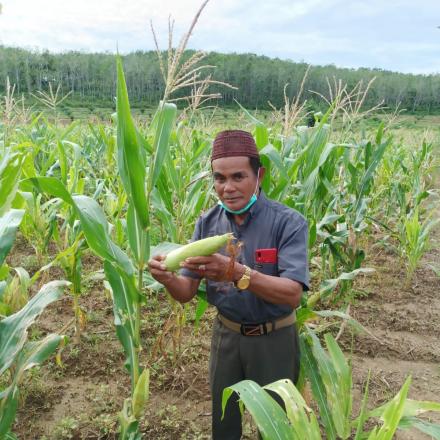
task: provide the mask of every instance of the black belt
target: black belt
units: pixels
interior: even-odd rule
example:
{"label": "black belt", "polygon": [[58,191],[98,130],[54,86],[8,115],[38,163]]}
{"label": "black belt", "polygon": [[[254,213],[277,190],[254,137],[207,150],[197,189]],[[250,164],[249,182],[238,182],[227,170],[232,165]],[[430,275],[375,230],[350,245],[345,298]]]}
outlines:
{"label": "black belt", "polygon": [[296,320],[295,312],[293,312],[287,316],[275,320],[270,322],[261,323],[253,324],[244,324],[235,322],[230,320],[224,316],[218,313],[218,317],[224,326],[231,330],[241,334],[245,336],[255,336],[264,335],[281,328],[283,328],[294,324]]}

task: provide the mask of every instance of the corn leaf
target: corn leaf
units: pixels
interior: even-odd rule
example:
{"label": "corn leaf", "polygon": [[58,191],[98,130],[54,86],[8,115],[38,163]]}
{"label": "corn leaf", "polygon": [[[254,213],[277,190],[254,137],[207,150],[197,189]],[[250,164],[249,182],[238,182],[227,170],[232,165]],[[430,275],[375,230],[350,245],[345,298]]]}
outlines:
{"label": "corn leaf", "polygon": [[127,215],[127,221],[126,225],[127,235],[130,247],[130,248],[139,267],[142,267],[149,258],[150,243],[149,242],[149,233],[142,229],[141,223],[133,204],[130,203],[128,208]]}
{"label": "corn leaf", "polygon": [[281,177],[286,181],[289,181],[289,177],[281,156],[278,150],[275,149],[273,145],[268,144],[260,151],[260,155],[269,158],[279,172]]}
{"label": "corn leaf", "polygon": [[75,212],[79,219],[86,239],[89,246],[97,255],[114,263],[120,267],[130,276],[135,272],[132,264],[128,257],[111,239],[109,232],[109,225],[98,203],[93,198],[80,195],[72,197],[65,187],[58,179],[49,177],[30,178],[22,181],[20,187],[25,190],[30,190],[35,187],[38,191],[47,193],[53,196],[58,197],[74,207]]}
{"label": "corn leaf", "polygon": [[167,234],[169,239],[173,241],[177,241],[177,234],[175,220],[171,213],[168,210],[166,206],[163,202],[163,198],[156,187],[151,194],[152,207],[153,205],[155,215],[159,218]]}
{"label": "corn leaf", "polygon": [[154,157],[152,171],[150,172],[148,190],[152,191],[157,182],[164,162],[169,149],[169,143],[170,137],[177,111],[175,104],[167,103],[160,103],[157,113],[157,123],[156,127],[153,147],[154,153]]}
{"label": "corn leaf", "polygon": [[89,197],[83,196],[73,196],[72,200],[81,223],[81,227],[83,231],[89,247],[100,257],[113,263],[126,272],[130,276],[135,272],[132,264],[128,257],[110,238],[108,223],[100,207],[96,201]]}
{"label": "corn leaf", "polygon": [[148,213],[148,205],[145,190],[145,165],[143,149],[138,142],[138,136],[131,115],[127,89],[121,59],[118,55],[117,60],[117,134],[118,156],[118,170],[126,192],[138,215],[139,220],[143,228],[147,228],[149,224]]}
{"label": "corn leaf", "polygon": [[310,344],[314,343],[304,334],[302,334],[300,338],[301,362],[303,368],[310,382],[313,394],[314,397],[318,405],[323,426],[327,435],[327,440],[336,440],[337,436],[336,430],[327,399],[327,392],[318,366],[318,362],[313,353]]}
{"label": "corn leaf", "polygon": [[228,400],[231,396],[233,391],[237,393],[241,401],[252,416],[257,425],[263,440],[285,440],[292,439],[292,429],[286,416],[280,405],[262,388],[256,383],[250,380],[244,380],[225,389],[223,393],[222,404],[223,414]]}
{"label": "corn leaf", "polygon": [[327,402],[337,434],[342,438],[347,438],[351,429],[350,425],[351,407],[351,371],[348,367],[342,352],[338,352],[335,341],[332,345],[331,337],[326,335],[333,351],[330,357],[322,347],[318,338],[310,329],[306,329],[310,339],[312,352],[317,364],[324,387],[325,386]]}
{"label": "corn leaf", "polygon": [[9,430],[15,420],[15,416],[18,405],[19,390],[17,386],[14,385],[7,389],[4,397],[0,401],[0,439],[9,438],[8,435],[10,435]]}
{"label": "corn leaf", "polygon": [[123,346],[126,357],[125,365],[131,376],[131,383],[133,388],[136,384],[135,378],[140,374],[139,366],[135,364],[136,355],[135,352],[139,346],[139,342],[137,338],[135,318],[136,308],[139,302],[139,293],[136,288],[133,277],[129,277],[125,272],[117,269],[113,264],[108,261],[104,261],[104,271],[111,287],[112,291],[113,303],[114,321],[118,338]]}
{"label": "corn leaf", "polygon": [[389,403],[384,410],[381,416],[384,422],[379,430],[375,429],[369,434],[368,440],[391,440],[393,437],[398,427],[400,421],[403,415],[405,401],[411,381],[411,376],[409,376],[399,392]]}
{"label": "corn leaf", "polygon": [[63,288],[70,284],[66,281],[52,281],[42,287],[40,291],[33,297],[29,301],[20,311],[0,321],[0,375],[8,368],[9,368],[22,349],[27,339],[27,329],[43,311],[46,306],[60,298]]}
{"label": "corn leaf", "polygon": [[20,384],[25,371],[36,366],[40,365],[50,357],[57,349],[62,344],[67,343],[67,337],[56,334],[50,334],[43,339],[38,341],[27,342],[20,354],[15,365],[15,372],[13,380],[16,385]]}
{"label": "corn leaf", "polygon": [[59,154],[59,159],[60,171],[61,179],[64,185],[67,185],[67,169],[68,165],[64,142],[60,140],[57,142],[57,146]]}
{"label": "corn leaf", "polygon": [[440,425],[423,420],[419,419],[416,417],[402,417],[399,424],[399,429],[407,429],[414,428],[430,436],[436,440],[440,440]]}
{"label": "corn leaf", "polygon": [[[411,399],[406,399],[403,412],[403,417],[414,417],[423,414],[423,413],[433,411],[440,412],[440,403],[436,402],[426,401],[418,401]],[[391,405],[391,402],[389,402],[376,408],[368,413],[368,417],[380,417],[382,413],[386,410],[389,405]]]}
{"label": "corn leaf", "polygon": [[10,208],[18,187],[21,171],[23,159],[23,155],[16,152],[12,153],[7,150],[5,155],[2,158],[0,162],[0,216],[4,215]]}
{"label": "corn leaf", "polygon": [[150,371],[148,368],[145,368],[140,375],[135,387],[132,399],[132,412],[135,418],[139,419],[142,415],[144,411],[149,398]]}
{"label": "corn leaf", "polygon": [[368,417],[367,414],[367,408],[369,388],[369,384],[371,375],[371,370],[369,370],[366,384],[363,398],[361,406],[360,413],[357,420],[356,427],[356,431],[355,435],[354,440],[361,440],[363,435],[364,424]]}
{"label": "corn leaf", "polygon": [[269,144],[269,135],[268,131],[267,126],[260,122],[256,124],[255,129],[255,140],[258,150],[260,150],[260,154],[261,154],[263,149]]}
{"label": "corn leaf", "polygon": [[313,440],[321,440],[320,428],[316,417],[311,408],[309,408],[301,394],[290,380],[283,379],[262,387],[265,389],[277,393],[283,400],[287,415],[290,421],[294,434],[293,439],[304,440],[302,439]]}
{"label": "corn leaf", "polygon": [[334,338],[331,334],[325,334],[325,340],[328,353],[329,353],[332,365],[336,374],[332,379],[332,387],[334,390],[335,400],[337,411],[333,410],[334,415],[334,419],[336,418],[340,421],[334,425],[339,426],[339,435],[343,438],[348,438],[351,431],[350,420],[351,422],[352,402],[352,372],[351,368],[348,364],[342,351]]}
{"label": "corn leaf", "polygon": [[41,193],[45,193],[50,195],[61,199],[69,204],[73,204],[72,198],[70,194],[67,190],[63,183],[54,177],[35,177],[33,178],[26,179],[20,182],[20,189],[23,191],[27,191],[31,192],[35,189]]}
{"label": "corn leaf", "polygon": [[17,230],[22,220],[25,210],[11,209],[4,215],[0,219],[0,265],[1,267],[14,242]]}
{"label": "corn leaf", "polygon": [[207,309],[209,304],[208,303],[207,298],[206,287],[205,283],[202,283],[197,293],[197,304],[195,314],[195,328],[197,329],[199,326],[200,320],[203,315]]}
{"label": "corn leaf", "polygon": [[352,271],[348,273],[345,272],[338,276],[337,278],[333,279],[324,280],[321,284],[320,290],[322,297],[334,290],[338,284],[342,281],[347,280],[353,280],[358,274],[363,273],[371,273],[375,271],[374,269],[370,268],[361,268]]}
{"label": "corn leaf", "polygon": [[359,205],[362,200],[362,196],[368,194],[371,187],[371,183],[373,178],[373,175],[381,160],[386,149],[391,143],[391,137],[388,140],[375,149],[371,162],[368,168],[365,172],[363,176],[360,184],[358,188],[358,197],[354,209],[355,213],[359,209]]}

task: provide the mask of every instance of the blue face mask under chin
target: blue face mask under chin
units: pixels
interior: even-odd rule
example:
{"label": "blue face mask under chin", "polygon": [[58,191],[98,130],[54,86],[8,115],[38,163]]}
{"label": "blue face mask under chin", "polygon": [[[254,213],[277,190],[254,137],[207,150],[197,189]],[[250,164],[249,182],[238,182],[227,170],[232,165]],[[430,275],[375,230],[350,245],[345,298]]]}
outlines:
{"label": "blue face mask under chin", "polygon": [[228,212],[232,214],[237,214],[235,215],[241,214],[247,211],[257,200],[257,197],[254,193],[251,198],[247,204],[246,205],[246,206],[239,210],[233,210],[227,207],[223,202],[219,201],[218,204],[224,209]]}

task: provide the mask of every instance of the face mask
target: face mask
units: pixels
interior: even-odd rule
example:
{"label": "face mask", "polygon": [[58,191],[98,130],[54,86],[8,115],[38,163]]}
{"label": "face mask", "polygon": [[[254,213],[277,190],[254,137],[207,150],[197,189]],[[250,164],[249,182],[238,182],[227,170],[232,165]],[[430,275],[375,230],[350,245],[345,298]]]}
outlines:
{"label": "face mask", "polygon": [[260,169],[258,169],[257,176],[257,183],[254,192],[246,206],[239,210],[233,210],[227,207],[223,202],[219,201],[218,204],[229,213],[237,215],[246,212],[257,200],[256,192],[257,192],[259,180],[259,173]]}

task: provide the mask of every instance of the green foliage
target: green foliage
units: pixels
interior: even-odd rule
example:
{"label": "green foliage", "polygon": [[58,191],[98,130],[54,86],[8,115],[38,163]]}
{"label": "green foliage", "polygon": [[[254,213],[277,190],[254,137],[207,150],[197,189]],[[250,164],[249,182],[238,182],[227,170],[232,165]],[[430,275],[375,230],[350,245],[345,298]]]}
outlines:
{"label": "green foliage", "polygon": [[[358,439],[365,438],[363,430],[370,416],[364,405],[364,417],[351,421],[351,372],[334,340],[326,336],[326,351],[308,330],[310,320],[318,322],[317,333],[323,330],[322,321],[341,319],[358,329],[363,329],[345,311],[344,307],[354,299],[353,282],[373,271],[365,266],[365,243],[378,233],[383,243],[395,245],[408,260],[409,273],[415,269],[428,244],[429,232],[432,227],[430,209],[432,182],[429,175],[435,165],[431,145],[425,142],[413,149],[392,137],[383,124],[372,124],[369,131],[338,130],[333,105],[318,116],[316,127],[295,126],[286,131],[281,119],[268,123],[264,114],[254,115],[244,110],[241,120],[232,112],[182,115],[175,127],[176,105],[162,103],[139,120],[132,115],[125,80],[130,81],[132,57],[124,57],[124,73],[121,58],[117,62],[117,113],[105,123],[54,124],[42,114],[33,116],[29,123],[10,127],[0,159],[0,183],[7,189],[0,204],[0,263],[4,263],[20,223],[23,236],[43,254],[50,244],[56,256],[29,279],[17,268],[9,268],[6,264],[0,265],[0,300],[8,298],[8,304],[0,303],[0,315],[10,315],[20,302],[22,290],[55,265],[62,267],[71,285],[76,311],[81,290],[82,254],[87,247],[103,261],[106,284],[111,290],[116,333],[125,355],[125,364],[131,380],[131,392],[120,413],[121,438],[139,437],[141,415],[148,399],[149,386],[148,353],[143,349],[140,328],[142,306],[161,288],[144,269],[150,254],[187,242],[200,213],[212,205],[214,200],[210,175],[210,154],[212,138],[221,126],[246,126],[245,118],[250,121],[266,172],[263,188],[269,197],[302,212],[309,224],[309,253],[314,282],[312,292],[303,301],[296,317],[302,333],[303,373],[307,370],[327,438],[347,438],[356,427]],[[272,385],[288,404],[286,427],[294,428],[297,438],[320,438],[316,430],[317,419],[290,383]],[[178,335],[182,325],[188,320],[190,307],[173,304],[175,362],[179,351]],[[409,413],[400,420],[427,432],[436,432],[437,428]],[[239,389],[256,415],[261,412],[261,405],[252,403],[253,394],[265,395],[247,384]],[[202,286],[194,316],[197,324],[207,307],[206,294]],[[267,416],[262,428],[272,436],[273,420]],[[11,387],[9,406],[13,409],[17,391]],[[330,304],[336,310],[317,310]],[[279,429],[284,433],[284,422],[280,422]]]}
{"label": "green foliage", "polygon": [[66,337],[55,334],[51,334],[38,341],[27,342],[27,329],[43,311],[46,306],[55,301],[61,296],[62,290],[68,284],[63,281],[53,281],[43,286],[39,292],[18,312],[0,321],[0,377],[9,369],[11,380],[7,388],[0,392],[0,439],[7,438],[10,429],[14,421],[18,404],[19,388],[26,370],[43,363],[58,347],[62,343],[66,343]]}
{"label": "green foliage", "polygon": [[[308,332],[309,341],[302,345],[302,349],[311,346],[305,353],[303,360],[306,373],[312,385],[313,395],[317,402],[320,410],[320,416],[327,439],[345,439],[352,438],[352,431],[356,427],[356,439],[365,438],[372,440],[391,440],[398,429],[416,428],[431,435],[436,439],[440,439],[440,425],[423,421],[416,416],[429,411],[440,411],[440,403],[416,401],[406,398],[412,378],[408,377],[398,394],[387,403],[368,412],[366,408],[368,397],[368,386],[366,388],[360,416],[356,419],[352,419],[352,382],[351,369],[337,343],[331,335],[325,334],[327,352],[322,348],[314,333]],[[303,440],[301,439],[322,440],[321,430],[314,412],[306,403],[300,392],[289,380],[280,380],[263,387],[250,380],[245,380],[224,389],[222,402],[223,412],[234,390],[240,397],[239,403],[249,411],[258,427],[263,439]],[[364,431],[364,423],[371,418],[380,418],[381,422],[369,431]],[[268,394],[266,390],[277,393],[283,400],[286,411]]]}
{"label": "green foliage", "polygon": [[0,217],[0,266],[2,265],[14,242],[17,230],[22,220],[25,211],[21,210],[11,209],[4,215]]}
{"label": "green foliage", "polygon": [[426,220],[424,222],[420,222],[418,208],[417,208],[402,220],[401,230],[399,238],[401,245],[403,254],[407,261],[408,266],[407,279],[409,281],[411,280],[420,260],[428,246],[429,242],[429,235],[430,231],[440,220],[440,219]]}
{"label": "green foliage", "polygon": [[281,440],[290,438],[291,430],[287,419],[284,414],[282,409],[277,403],[273,404],[270,396],[260,387],[252,381],[245,380],[226,388],[223,393],[222,404],[223,414],[227,403],[233,392],[237,393],[240,399],[254,418],[256,422],[263,439]]}
{"label": "green foliage", "polygon": [[118,144],[118,165],[119,173],[125,189],[130,201],[134,206],[138,218],[143,228],[147,228],[149,224],[147,200],[145,192],[145,154],[139,146],[136,131],[131,117],[127,90],[121,60],[118,56],[117,61],[117,71],[118,75],[117,88]]}
{"label": "green foliage", "polygon": [[15,197],[18,186],[20,176],[24,157],[20,152],[11,152],[10,150],[6,150],[5,154],[3,154],[0,160],[0,187],[2,190],[0,193],[0,216],[4,215],[10,208]]}
{"label": "green foliage", "polygon": [[[46,76],[54,79],[65,94],[73,92],[59,107],[60,113],[67,108],[75,108],[74,116],[83,118],[99,107],[111,107],[114,94],[114,56],[110,54],[69,52],[58,54],[1,46],[0,57],[3,61],[0,72],[0,92],[4,91],[6,77],[14,78],[18,92],[27,94],[27,105],[43,105],[28,94],[43,91],[46,95],[50,94],[49,83],[41,80]],[[288,83],[286,93],[288,97],[297,96],[303,76],[308,66],[304,63],[299,63],[249,54],[225,54],[210,52],[204,60],[206,64],[216,66],[215,79],[236,86],[239,90],[230,90],[214,86],[213,92],[222,92],[221,106],[232,107],[236,99],[247,108],[269,109],[268,101],[280,109],[284,104],[283,88]],[[365,83],[376,77],[365,103],[365,107],[371,107],[383,99],[388,107],[394,108],[400,101],[401,107],[413,112],[431,113],[440,108],[438,97],[440,88],[438,75],[414,75],[373,69],[347,69],[328,66],[313,66],[309,73],[303,97],[313,111],[326,110],[311,90],[327,96],[328,90],[327,78],[341,78],[346,84],[355,84],[361,80]],[[131,99],[137,109],[150,111],[163,96],[165,89],[155,51],[137,52],[123,56],[128,84],[132,84]],[[186,50],[182,60],[182,64],[193,55],[194,51]],[[183,89],[174,94],[176,98],[184,96],[188,90]],[[68,70],[71,76],[65,76]]]}

